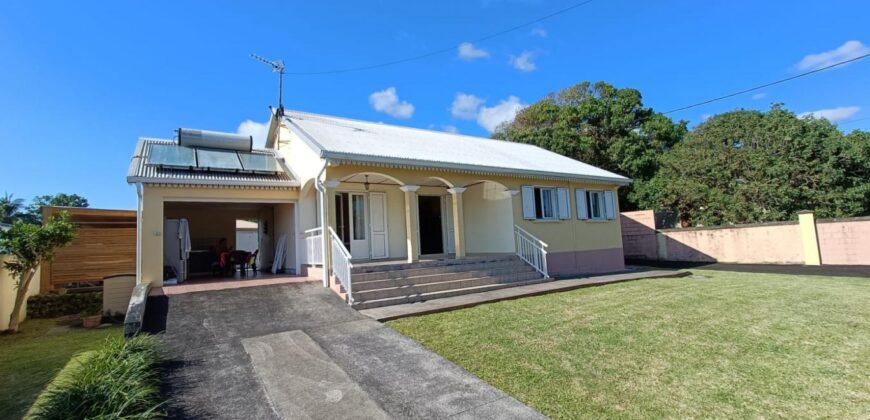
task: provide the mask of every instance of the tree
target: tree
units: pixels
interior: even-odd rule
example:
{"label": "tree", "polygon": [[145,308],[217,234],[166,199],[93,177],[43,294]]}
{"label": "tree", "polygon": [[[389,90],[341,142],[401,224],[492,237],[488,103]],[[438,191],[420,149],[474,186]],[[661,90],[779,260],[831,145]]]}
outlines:
{"label": "tree", "polygon": [[70,222],[69,213],[61,212],[42,225],[28,223],[22,220],[16,220],[6,231],[0,231],[0,248],[7,254],[12,256],[12,261],[4,261],[4,268],[10,272],[16,279],[16,295],[13,310],[10,316],[9,330],[15,333],[18,329],[19,314],[36,271],[42,261],[51,261],[57,249],[68,245],[73,239],[75,235],[75,226]]}
{"label": "tree", "polygon": [[9,224],[13,223],[20,215],[23,204],[23,199],[14,199],[12,195],[7,192],[3,197],[0,197],[0,223]]}
{"label": "tree", "polygon": [[27,220],[34,223],[39,223],[42,219],[41,207],[45,206],[60,207],[90,207],[87,199],[76,194],[59,193],[55,195],[48,195],[36,196],[27,208]]}
{"label": "tree", "polygon": [[682,226],[733,224],[793,220],[799,210],[814,210],[819,217],[843,217],[867,214],[870,209],[870,191],[866,181],[870,172],[870,149],[866,135],[854,133],[847,137],[826,119],[800,118],[776,103],[767,111],[739,110],[712,117],[694,129],[662,159],[660,170],[650,182],[640,204],[651,207],[677,210]]}
{"label": "tree", "polygon": [[621,191],[624,209],[637,208],[638,198],[647,187],[646,182],[655,175],[662,155],[681,139],[687,131],[687,122],[674,123],[670,118],[643,106],[641,93],[635,89],[626,88],[620,89],[604,82],[584,82],[547,96],[540,101],[520,111],[513,121],[499,127],[493,134],[494,138],[536,145],[549,150],[635,179],[633,185]]}

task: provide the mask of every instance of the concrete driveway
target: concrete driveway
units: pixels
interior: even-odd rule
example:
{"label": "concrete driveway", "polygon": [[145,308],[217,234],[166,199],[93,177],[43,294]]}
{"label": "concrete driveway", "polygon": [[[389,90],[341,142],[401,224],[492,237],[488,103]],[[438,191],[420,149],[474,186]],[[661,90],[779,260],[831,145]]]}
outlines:
{"label": "concrete driveway", "polygon": [[406,337],[350,308],[331,292],[314,283],[303,283],[184,294],[160,298],[151,315],[165,313],[165,340],[168,360],[164,373],[165,392],[171,398],[167,409],[173,418],[220,418],[247,419],[290,418],[309,419],[395,418],[399,419],[472,418],[527,419],[545,417]]}

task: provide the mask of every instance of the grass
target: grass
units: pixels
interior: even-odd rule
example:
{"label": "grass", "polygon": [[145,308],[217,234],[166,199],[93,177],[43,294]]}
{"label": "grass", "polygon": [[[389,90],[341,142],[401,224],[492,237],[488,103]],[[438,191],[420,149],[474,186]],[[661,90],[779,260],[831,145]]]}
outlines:
{"label": "grass", "polygon": [[637,281],[484,305],[456,311],[391,321],[389,325],[552,418],[613,418],[688,417],[867,418],[870,409],[870,279],[738,273],[696,270],[694,275],[686,278]]}
{"label": "grass", "polygon": [[123,328],[115,327],[96,329],[67,329],[58,325],[58,321],[53,319],[34,319],[22,322],[19,334],[0,335],[0,402],[0,418],[21,418],[39,393],[76,353],[95,349],[105,342],[107,337],[121,337]]}
{"label": "grass", "polygon": [[144,335],[129,339],[118,337],[108,338],[98,349],[78,355],[64,368],[37,399],[27,418],[40,420],[91,419],[152,419],[162,417],[158,365],[160,359],[156,337]]}

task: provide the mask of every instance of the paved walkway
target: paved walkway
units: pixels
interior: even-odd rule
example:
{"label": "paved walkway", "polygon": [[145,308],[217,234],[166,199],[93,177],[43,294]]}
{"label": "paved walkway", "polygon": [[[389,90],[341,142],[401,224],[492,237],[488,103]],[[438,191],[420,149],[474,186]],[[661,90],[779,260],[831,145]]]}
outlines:
{"label": "paved walkway", "polygon": [[[539,419],[542,415],[394,330],[352,309],[332,292],[317,283],[294,283],[240,289],[198,292],[154,297],[161,305],[149,306],[149,311],[165,311],[166,331],[164,335],[168,356],[164,372],[165,394],[171,398],[167,409],[172,418],[278,419],[283,418],[329,419],[384,418],[411,419],[460,418]],[[152,312],[152,320],[164,318]]]}
{"label": "paved walkway", "polygon": [[475,306],[481,304],[544,294],[567,291],[580,288],[643,279],[666,278],[688,276],[690,272],[669,270],[649,270],[607,275],[559,280],[523,286],[512,287],[485,292],[432,300],[423,302],[390,306],[368,309],[359,312],[378,321],[384,321],[406,317],[441,312]]}

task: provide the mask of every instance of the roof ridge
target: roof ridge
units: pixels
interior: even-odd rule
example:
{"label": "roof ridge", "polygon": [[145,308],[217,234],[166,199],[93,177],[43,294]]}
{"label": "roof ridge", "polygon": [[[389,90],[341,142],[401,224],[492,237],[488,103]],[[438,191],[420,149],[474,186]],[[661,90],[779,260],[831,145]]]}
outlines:
{"label": "roof ridge", "polygon": [[[527,146],[538,148],[545,150],[539,146],[531,144],[510,141],[508,140],[496,139],[459,133],[454,133],[445,131],[390,123],[376,122],[353,118],[315,113],[306,111],[292,110],[287,110],[284,116],[286,118],[292,117],[288,115],[293,113],[311,116],[324,119],[334,119],[366,124],[385,126],[414,130],[444,135],[448,135],[458,137],[471,139],[479,141],[492,141]],[[327,120],[325,123],[329,123]]]}

